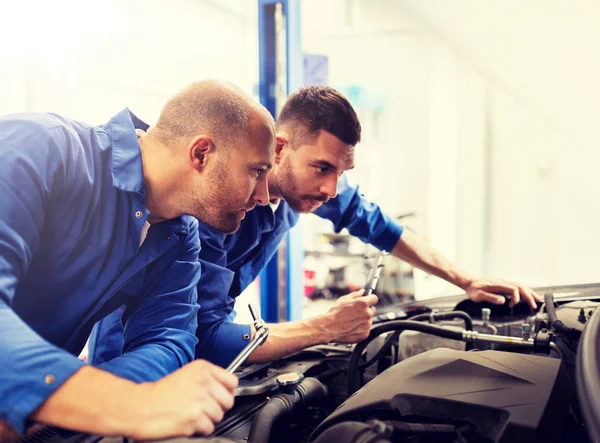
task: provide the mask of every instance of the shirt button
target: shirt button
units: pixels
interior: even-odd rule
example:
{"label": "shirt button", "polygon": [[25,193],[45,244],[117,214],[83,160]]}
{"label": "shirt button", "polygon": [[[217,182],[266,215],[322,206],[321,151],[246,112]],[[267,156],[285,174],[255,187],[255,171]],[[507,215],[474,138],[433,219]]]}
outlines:
{"label": "shirt button", "polygon": [[169,234],[167,235],[166,236],[166,240],[170,240],[171,239],[171,235]]}
{"label": "shirt button", "polygon": [[51,374],[46,374],[44,378],[44,382],[48,385],[50,385],[54,383],[56,379],[55,380],[55,376]]}
{"label": "shirt button", "polygon": [[135,212],[136,219],[137,218],[141,218],[143,214],[141,210],[140,212],[139,210]]}
{"label": "shirt button", "polygon": [[245,340],[249,340],[250,337],[249,334],[244,334],[243,339]]}

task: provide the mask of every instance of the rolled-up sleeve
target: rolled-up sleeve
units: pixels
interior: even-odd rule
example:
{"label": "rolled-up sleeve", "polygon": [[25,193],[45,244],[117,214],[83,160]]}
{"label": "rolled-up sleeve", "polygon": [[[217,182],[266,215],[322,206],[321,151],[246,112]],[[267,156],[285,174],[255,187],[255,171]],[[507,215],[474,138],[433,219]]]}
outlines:
{"label": "rolled-up sleeve", "polygon": [[[0,163],[0,252],[0,360],[2,364],[0,390],[0,417],[19,431],[23,431],[27,417],[56,390],[59,386],[84,364],[74,356],[46,341],[28,326],[11,308],[19,280],[26,274],[39,244],[45,220],[45,210],[51,203],[55,189],[60,187],[64,178],[64,152],[60,152],[58,142],[49,132],[36,127],[30,123],[30,127],[21,127],[17,122],[6,121],[0,122],[0,144],[2,155]],[[68,140],[61,140],[60,149],[68,149]]]}
{"label": "rolled-up sleeve", "polygon": [[99,365],[98,367],[125,378],[138,382],[154,381],[172,372],[194,360],[194,351],[196,343],[197,311],[198,311],[196,286],[200,278],[201,269],[197,259],[200,243],[198,238],[197,221],[193,220],[188,233],[181,241],[180,255],[169,266],[156,285],[144,296],[125,306],[122,316],[124,340],[123,347],[123,355]]}
{"label": "rolled-up sleeve", "polygon": [[315,214],[333,222],[335,232],[339,232],[345,228],[354,236],[366,243],[371,244],[381,250],[391,251],[397,243],[403,232],[403,228],[382,212],[381,208],[376,204],[368,200],[361,194],[358,186],[350,184],[346,176],[342,175],[338,184],[338,195],[317,209]]}

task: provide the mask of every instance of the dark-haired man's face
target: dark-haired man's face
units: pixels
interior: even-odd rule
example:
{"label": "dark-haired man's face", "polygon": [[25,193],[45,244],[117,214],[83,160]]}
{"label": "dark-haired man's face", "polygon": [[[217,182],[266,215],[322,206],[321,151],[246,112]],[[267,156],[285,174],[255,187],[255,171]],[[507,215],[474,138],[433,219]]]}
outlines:
{"label": "dark-haired man's face", "polygon": [[288,143],[282,148],[278,165],[276,183],[282,196],[292,209],[298,212],[306,213],[315,211],[321,204],[337,195],[337,186],[339,178],[343,172],[354,167],[354,147],[346,144],[331,134],[325,131],[320,131],[318,138],[313,141],[299,141],[297,146],[292,146]]}

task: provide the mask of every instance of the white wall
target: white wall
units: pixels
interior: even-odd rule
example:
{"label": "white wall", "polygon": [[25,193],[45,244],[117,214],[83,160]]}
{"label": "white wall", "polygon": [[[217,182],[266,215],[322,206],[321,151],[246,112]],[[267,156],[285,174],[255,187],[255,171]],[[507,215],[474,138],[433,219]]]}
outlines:
{"label": "white wall", "polygon": [[50,2],[39,0],[17,2],[0,0],[0,114],[27,111],[49,111],[61,113],[93,123],[102,123],[126,105],[149,122],[155,121],[163,104],[169,96],[193,81],[210,78],[230,80],[251,93],[258,80],[257,25],[257,2],[242,0],[217,1],[187,0],[90,0],[86,1],[58,0]]}
{"label": "white wall", "polygon": [[600,243],[597,226],[600,216],[598,165],[600,161],[598,119],[600,112],[600,89],[597,85],[600,74],[600,61],[596,55],[600,50],[600,4],[592,0],[530,0],[526,2],[511,0],[468,1],[402,0],[401,4],[441,42],[451,47],[456,56],[464,60],[485,78],[490,90],[492,162],[489,265],[494,272],[550,283],[597,281]]}
{"label": "white wall", "polygon": [[[483,224],[485,123],[483,113],[485,106],[485,84],[477,74],[427,31],[420,23],[390,2],[382,0],[373,1],[327,2],[329,10],[322,11],[322,4],[314,0],[303,0],[303,42],[305,52],[327,54],[330,64],[330,84],[335,87],[363,85],[366,90],[384,94],[387,100],[385,110],[378,114],[375,123],[369,110],[357,109],[364,129],[363,140],[356,151],[356,169],[353,173],[367,195],[378,202],[388,213],[395,215],[405,212],[416,212],[418,216],[410,221],[410,226],[427,238],[446,255],[476,272],[483,272]],[[420,294],[433,295],[456,290],[437,279],[418,273],[417,289]]]}
{"label": "white wall", "polygon": [[[373,93],[384,93],[387,100],[385,112],[374,116],[372,112],[357,108],[363,128],[363,140],[356,151],[356,176],[367,194],[378,201],[392,213],[408,212],[416,210],[423,215],[427,186],[420,185],[427,173],[426,167],[428,152],[423,148],[428,142],[428,126],[429,102],[421,98],[429,96],[429,83],[423,74],[428,72],[430,37],[412,21],[406,20],[389,27],[377,17],[368,21],[361,10],[346,10],[347,1],[320,2],[313,0],[304,0],[302,4],[303,20],[303,50],[310,53],[325,54],[329,57],[330,84],[335,87],[363,85]],[[393,192],[381,187],[381,175],[405,178],[399,181]],[[389,47],[394,47],[393,57],[389,51]],[[378,9],[366,9],[372,12]]]}
{"label": "white wall", "polygon": [[[303,0],[304,50],[330,56],[330,85],[364,84],[367,89],[384,91],[389,100],[385,112],[378,117],[376,132],[363,120],[367,136],[357,150],[358,164],[355,176],[366,185],[362,187],[389,212],[418,211],[419,217],[412,225],[450,258],[474,272],[514,279],[531,284],[571,283],[598,280],[596,268],[600,243],[597,226],[600,214],[596,165],[600,163],[600,151],[596,149],[600,136],[595,123],[600,113],[600,62],[596,55],[600,50],[600,4],[592,0],[471,1],[467,0],[341,0],[324,3],[316,0]],[[420,295],[439,294],[453,289],[420,275]],[[361,156],[380,151],[383,159],[363,168]]]}

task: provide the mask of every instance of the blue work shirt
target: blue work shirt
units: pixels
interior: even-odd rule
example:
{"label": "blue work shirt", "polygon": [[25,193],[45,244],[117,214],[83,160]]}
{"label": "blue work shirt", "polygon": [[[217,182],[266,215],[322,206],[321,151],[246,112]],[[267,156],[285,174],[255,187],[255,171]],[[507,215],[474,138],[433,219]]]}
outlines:
{"label": "blue work shirt", "polygon": [[[206,359],[222,366],[228,365],[247,343],[251,326],[233,323],[235,298],[256,278],[276,252],[283,237],[298,221],[300,215],[282,200],[275,211],[271,206],[261,206],[246,214],[240,228],[236,233],[225,235],[204,224],[199,222],[199,232],[202,243],[202,249],[199,256],[202,267],[202,278],[198,285],[199,306],[196,357]],[[337,233],[346,227],[352,235],[382,250],[392,251],[404,229],[390,219],[377,205],[365,199],[357,186],[349,183],[343,174],[338,185],[338,195],[318,208],[315,214],[331,221]],[[95,326],[89,357],[95,362],[105,361],[121,354],[122,338],[118,312],[116,312]]]}
{"label": "blue work shirt", "polygon": [[140,147],[135,133],[135,127],[146,127],[125,109],[99,128],[52,114],[19,114],[0,118],[0,329],[0,417],[22,433],[28,416],[84,364],[77,358],[96,322],[124,304],[124,355],[105,363],[100,368],[137,382],[155,380],[193,360],[196,342],[197,308],[196,287],[200,274],[197,220],[186,216],[151,225],[144,242],[140,248],[140,235],[149,213],[144,206],[145,195]]}

